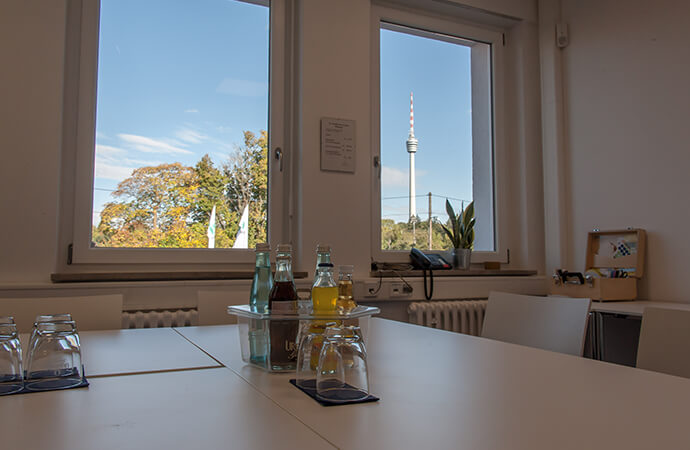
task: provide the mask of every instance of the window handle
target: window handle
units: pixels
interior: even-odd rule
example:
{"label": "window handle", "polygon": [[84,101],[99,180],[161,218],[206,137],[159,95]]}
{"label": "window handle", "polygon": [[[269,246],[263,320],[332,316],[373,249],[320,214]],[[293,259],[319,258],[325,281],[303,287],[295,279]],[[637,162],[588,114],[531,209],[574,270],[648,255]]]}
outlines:
{"label": "window handle", "polygon": [[281,148],[279,147],[278,146],[275,150],[275,159],[279,161],[279,171],[282,172],[283,170],[283,152]]}
{"label": "window handle", "polygon": [[373,164],[377,169],[377,176],[379,180],[381,177],[381,166],[380,157],[378,156],[374,156]]}

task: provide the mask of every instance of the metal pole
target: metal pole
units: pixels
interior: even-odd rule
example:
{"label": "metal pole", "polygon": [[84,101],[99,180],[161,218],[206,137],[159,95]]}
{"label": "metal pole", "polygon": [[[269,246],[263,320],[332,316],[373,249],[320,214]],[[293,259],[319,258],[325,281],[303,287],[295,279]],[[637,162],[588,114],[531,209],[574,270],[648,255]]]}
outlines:
{"label": "metal pole", "polygon": [[432,251],[432,194],[430,191],[428,194],[428,249]]}

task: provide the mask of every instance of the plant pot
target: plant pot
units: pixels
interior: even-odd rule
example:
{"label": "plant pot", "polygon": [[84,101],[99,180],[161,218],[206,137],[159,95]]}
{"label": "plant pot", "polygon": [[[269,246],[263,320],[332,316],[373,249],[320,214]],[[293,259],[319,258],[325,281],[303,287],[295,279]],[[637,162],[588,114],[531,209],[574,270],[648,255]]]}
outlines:
{"label": "plant pot", "polygon": [[457,249],[453,249],[452,252],[453,257],[452,260],[453,268],[463,270],[467,270],[470,268],[471,254],[471,249],[465,249],[459,248]]}

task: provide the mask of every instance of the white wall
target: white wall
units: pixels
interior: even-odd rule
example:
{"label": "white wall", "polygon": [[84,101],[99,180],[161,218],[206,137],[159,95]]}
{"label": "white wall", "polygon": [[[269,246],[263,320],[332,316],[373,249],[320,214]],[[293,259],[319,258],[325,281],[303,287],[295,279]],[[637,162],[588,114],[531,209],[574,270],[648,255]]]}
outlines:
{"label": "white wall", "polygon": [[[645,281],[641,283],[641,297],[653,300],[680,301],[690,302],[686,281],[690,251],[688,232],[690,213],[685,195],[690,189],[689,113],[690,97],[690,56],[687,33],[690,3],[683,0],[632,0],[624,2],[613,0],[562,0],[562,20],[568,24],[571,44],[562,52],[565,124],[566,192],[568,199],[569,235],[565,240],[563,266],[574,269],[584,269],[587,232],[594,228],[618,229],[630,226],[647,229],[648,235]],[[558,243],[549,242],[546,249],[555,249]],[[546,29],[554,30],[552,22]]]}
{"label": "white wall", "polygon": [[59,181],[62,101],[65,10],[65,0],[48,1],[30,0],[25,2],[5,1],[0,3],[0,153],[2,157],[0,167],[0,281],[47,281],[55,266]]}
{"label": "white wall", "polygon": [[[300,103],[295,108],[296,159],[294,240],[298,261],[297,269],[313,271],[316,242],[331,243],[337,264],[355,264],[356,278],[362,280],[368,277],[371,255],[372,148],[371,143],[371,4],[370,0],[302,0],[297,3],[297,15],[301,30],[297,42]],[[56,265],[59,179],[62,127],[61,123],[66,0],[29,0],[25,2],[1,2],[0,7],[0,82],[3,100],[0,104],[0,120],[3,163],[0,167],[0,207],[4,213],[0,235],[0,284],[21,283],[24,287],[47,282]],[[505,136],[510,158],[502,163],[507,203],[507,246],[511,248],[511,267],[543,270],[544,251],[541,170],[536,2],[532,0],[516,2],[499,0],[485,1],[474,0],[469,3],[486,11],[524,19],[510,19],[511,27],[506,30],[507,44]],[[321,117],[336,117],[356,120],[357,167],[354,175],[319,171],[319,122]],[[165,289],[163,284],[146,285],[139,294],[133,293],[133,287],[107,284],[104,292],[125,292],[125,305],[143,306],[142,298],[155,298],[156,285],[169,304],[189,304],[190,289]],[[440,283],[440,296],[455,297],[489,292],[491,284],[482,279],[478,290],[476,280],[446,281]],[[495,280],[504,289],[520,289],[520,281]],[[532,279],[522,288],[531,294],[541,290]],[[422,298],[420,282],[415,281],[415,298]]]}

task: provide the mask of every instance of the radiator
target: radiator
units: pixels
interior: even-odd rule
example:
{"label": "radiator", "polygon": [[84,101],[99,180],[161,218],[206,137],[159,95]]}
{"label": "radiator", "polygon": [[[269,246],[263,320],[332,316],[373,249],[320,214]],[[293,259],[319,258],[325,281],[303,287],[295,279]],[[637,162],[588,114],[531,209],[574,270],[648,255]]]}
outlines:
{"label": "radiator", "polygon": [[198,324],[198,310],[189,308],[191,309],[161,310],[148,310],[126,311],[122,312],[122,329],[139,328],[175,327],[190,326],[194,326]]}
{"label": "radiator", "polygon": [[420,325],[477,336],[481,335],[481,331],[483,323],[487,300],[463,300],[459,301],[412,302],[408,307],[409,322]]}

